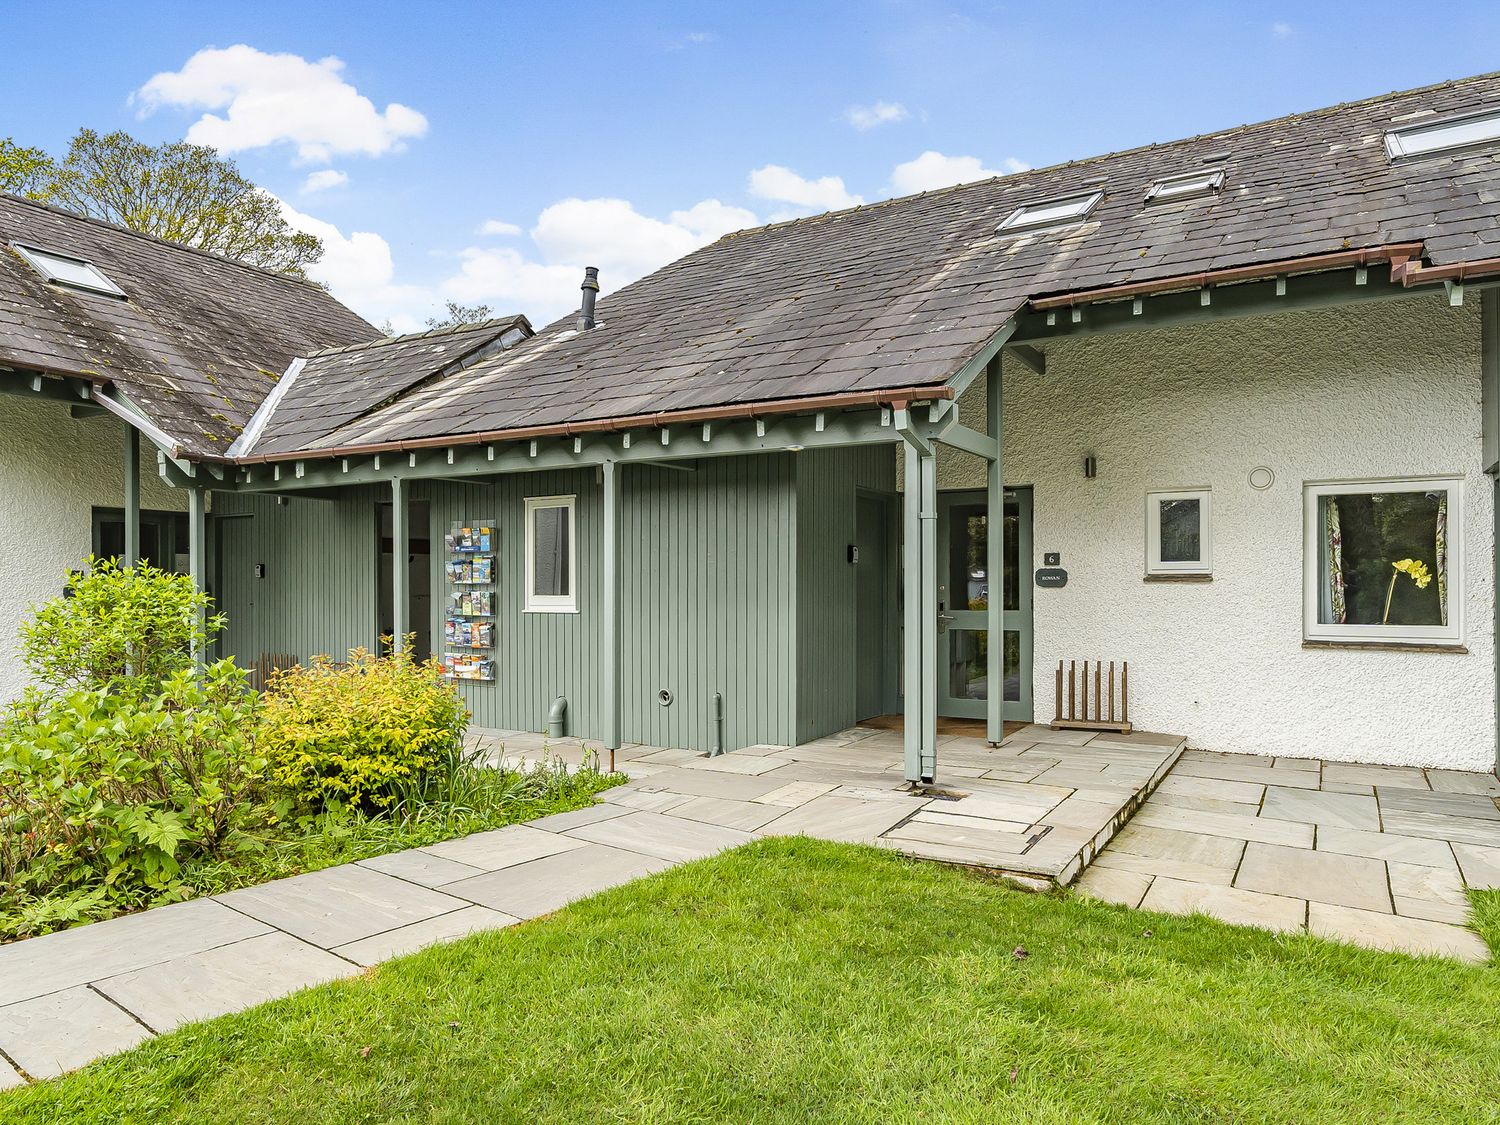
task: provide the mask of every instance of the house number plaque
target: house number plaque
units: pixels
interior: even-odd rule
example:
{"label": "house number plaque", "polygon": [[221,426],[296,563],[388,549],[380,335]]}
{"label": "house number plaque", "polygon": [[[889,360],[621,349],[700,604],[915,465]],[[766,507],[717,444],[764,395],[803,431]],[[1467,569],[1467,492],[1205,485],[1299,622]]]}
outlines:
{"label": "house number plaque", "polygon": [[1035,572],[1035,585],[1042,588],[1061,588],[1066,586],[1068,582],[1068,572],[1060,567],[1044,567]]}

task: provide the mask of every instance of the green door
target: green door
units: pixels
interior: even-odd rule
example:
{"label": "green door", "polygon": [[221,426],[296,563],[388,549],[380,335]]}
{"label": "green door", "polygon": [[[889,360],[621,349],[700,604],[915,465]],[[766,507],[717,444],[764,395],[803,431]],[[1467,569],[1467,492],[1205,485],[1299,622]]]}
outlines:
{"label": "green door", "polygon": [[[938,500],[938,574],[939,578],[938,713],[943,716],[985,718],[988,698],[986,608],[994,587],[986,567],[988,532],[984,491],[940,492]],[[1004,718],[1032,722],[1032,494],[1029,487],[1005,490],[1002,593],[1005,613],[1004,654]]]}

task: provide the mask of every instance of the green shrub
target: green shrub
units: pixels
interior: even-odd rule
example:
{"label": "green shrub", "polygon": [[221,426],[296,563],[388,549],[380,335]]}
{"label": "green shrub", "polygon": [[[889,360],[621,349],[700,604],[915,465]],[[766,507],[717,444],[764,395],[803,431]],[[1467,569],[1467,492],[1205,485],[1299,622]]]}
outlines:
{"label": "green shrub", "polygon": [[41,932],[85,915],[99,916],[184,896],[178,877],[184,864],[202,858],[223,858],[255,846],[245,829],[266,815],[259,799],[264,765],[250,745],[258,698],[246,688],[245,674],[226,659],[202,671],[180,670],[169,674],[157,695],[144,699],[99,687],[49,698],[36,693],[11,709],[0,732],[0,911],[12,933]]}
{"label": "green shrub", "polygon": [[223,617],[206,617],[210,599],[195,587],[189,576],[168,573],[143,563],[131,568],[120,567],[115,559],[89,559],[87,571],[69,577],[69,595],[55,598],[33,609],[32,619],[22,624],[19,632],[24,665],[37,683],[54,692],[109,687],[138,694],[153,691],[175,673],[191,667],[194,647],[203,647],[223,626]]}
{"label": "green shrub", "polygon": [[350,651],[348,662],[340,666],[322,657],[274,676],[264,700],[258,741],[268,761],[272,782],[298,800],[319,807],[337,803],[377,809],[388,807],[401,793],[453,760],[460,752],[469,715],[460,697],[435,663],[418,663],[402,652],[380,658],[361,648]]}

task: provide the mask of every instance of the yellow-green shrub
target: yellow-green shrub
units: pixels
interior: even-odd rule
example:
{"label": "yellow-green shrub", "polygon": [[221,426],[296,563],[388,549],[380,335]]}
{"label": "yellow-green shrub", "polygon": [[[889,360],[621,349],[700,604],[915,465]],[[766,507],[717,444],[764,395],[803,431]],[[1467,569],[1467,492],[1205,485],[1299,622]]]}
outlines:
{"label": "yellow-green shrub", "polygon": [[273,783],[301,801],[320,807],[333,803],[379,808],[390,805],[397,789],[406,787],[458,757],[469,715],[460,697],[435,663],[418,663],[403,653],[378,657],[361,648],[350,651],[347,664],[336,664],[324,657],[275,675],[264,698],[258,740]]}

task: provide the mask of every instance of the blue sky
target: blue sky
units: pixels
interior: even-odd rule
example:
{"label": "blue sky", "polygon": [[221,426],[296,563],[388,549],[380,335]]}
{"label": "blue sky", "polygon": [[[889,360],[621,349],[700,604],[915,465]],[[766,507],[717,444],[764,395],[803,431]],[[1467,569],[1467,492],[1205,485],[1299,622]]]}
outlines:
{"label": "blue sky", "polygon": [[317,274],[369,319],[414,329],[448,297],[526,313],[539,324],[575,306],[583,264],[601,265],[606,292],[730,229],[926,187],[1159,141],[1500,67],[1500,8],[1475,3],[1107,3],[1037,4],[902,2],[837,4],[595,3],[116,3],[11,6],[6,15],[9,66],[0,69],[0,104],[9,108],[2,135],[59,152],[77,127],[123,128],[150,142],[187,137],[222,147],[329,247]]}

